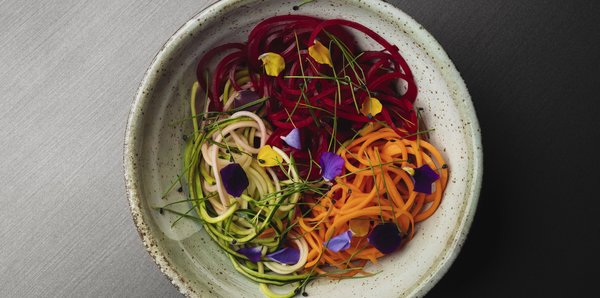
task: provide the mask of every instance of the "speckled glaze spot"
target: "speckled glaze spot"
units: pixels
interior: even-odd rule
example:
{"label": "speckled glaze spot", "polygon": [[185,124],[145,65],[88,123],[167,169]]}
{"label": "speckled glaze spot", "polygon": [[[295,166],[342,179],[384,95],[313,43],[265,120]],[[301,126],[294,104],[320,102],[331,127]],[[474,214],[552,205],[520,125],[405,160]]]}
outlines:
{"label": "speckled glaze spot", "polygon": [[[371,278],[339,281],[317,280],[307,289],[311,297],[422,297],[441,278],[457,255],[466,237],[476,208],[482,177],[482,150],[479,125],[467,89],[458,72],[441,47],[427,31],[406,14],[386,3],[378,1],[344,0],[318,1],[294,9],[295,1],[257,0],[224,0],[211,5],[183,26],[169,39],[153,61],[139,87],[130,112],[124,144],[124,168],[127,193],[134,223],[146,248],[161,270],[181,293],[189,297],[261,297],[258,287],[233,269],[228,259],[197,224],[188,222],[171,228],[169,218],[155,209],[163,200],[183,198],[183,192],[172,191],[163,199],[163,194],[180,172],[184,140],[183,136],[191,131],[190,125],[175,125],[188,117],[187,101],[199,57],[209,49],[225,42],[242,41],[255,23],[274,15],[303,14],[326,18],[342,18],[357,20],[380,34],[398,47],[413,71],[419,90],[416,105],[422,109],[428,128],[435,128],[430,140],[440,147],[450,167],[451,177],[443,201],[435,215],[417,226],[417,236],[400,250],[367,269],[382,272]],[[369,39],[360,40],[360,46],[368,48],[374,45]]]}

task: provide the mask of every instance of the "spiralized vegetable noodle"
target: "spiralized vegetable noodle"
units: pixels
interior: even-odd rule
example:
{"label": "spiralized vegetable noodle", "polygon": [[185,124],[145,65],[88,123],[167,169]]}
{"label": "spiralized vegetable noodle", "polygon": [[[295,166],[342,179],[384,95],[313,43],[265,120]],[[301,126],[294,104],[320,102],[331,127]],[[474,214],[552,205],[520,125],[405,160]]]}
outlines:
{"label": "spiralized vegetable noodle", "polygon": [[[196,81],[191,89],[190,106],[193,132],[186,145],[182,177],[185,177],[191,208],[189,213],[178,213],[165,206],[159,208],[202,223],[207,233],[229,259],[239,273],[258,283],[261,291],[268,297],[290,297],[303,292],[310,281],[322,277],[337,279],[371,275],[366,266],[391,253],[401,253],[401,248],[413,238],[420,222],[432,216],[441,204],[449,175],[449,168],[440,152],[428,140],[428,131],[415,103],[418,89],[409,66],[402,56],[400,49],[363,25],[343,19],[323,20],[309,16],[287,15],[268,18],[255,26],[245,42],[232,42],[214,47],[199,59]],[[361,32],[382,48],[369,50],[358,48],[354,32]],[[293,285],[293,290],[284,294],[275,293],[272,286]]]}

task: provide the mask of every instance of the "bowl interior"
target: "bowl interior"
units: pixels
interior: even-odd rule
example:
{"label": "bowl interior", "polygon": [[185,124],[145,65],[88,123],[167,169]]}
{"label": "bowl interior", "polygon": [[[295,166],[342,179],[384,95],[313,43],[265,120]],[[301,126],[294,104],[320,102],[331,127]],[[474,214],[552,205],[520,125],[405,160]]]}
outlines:
{"label": "bowl interior", "polygon": [[[379,264],[366,267],[368,271],[380,273],[369,278],[334,281],[323,279],[311,284],[306,290],[312,296],[329,296],[360,297],[366,292],[377,297],[413,296],[423,294],[434,285],[454,259],[466,235],[475,210],[481,179],[482,161],[479,128],[469,95],[460,76],[437,42],[418,24],[407,15],[386,3],[375,1],[317,1],[303,6],[297,11],[292,9],[296,3],[273,0],[249,1],[222,1],[208,8],[186,24],[168,41],[149,69],[141,85],[130,114],[125,147],[125,166],[127,189],[135,222],[147,248],[162,270],[185,295],[236,297],[240,295],[250,297],[261,295],[256,284],[237,273],[227,258],[203,231],[199,223],[183,219],[172,225],[178,216],[166,213],[161,214],[154,208],[185,199],[185,192],[178,192],[179,185],[177,177],[183,173],[182,160],[185,135],[191,132],[188,103],[191,86],[195,79],[196,63],[203,53],[215,46],[226,42],[243,41],[253,26],[261,20],[274,15],[291,14],[304,14],[327,18],[343,18],[357,21],[374,30],[399,48],[414,73],[419,90],[416,105],[422,108],[427,127],[435,129],[431,134],[431,140],[442,152],[450,167],[450,180],[441,206],[433,217],[417,225],[416,237],[399,251],[380,260]],[[191,208],[186,204],[176,204],[171,207],[185,213]],[[372,47],[368,39],[363,46]]]}

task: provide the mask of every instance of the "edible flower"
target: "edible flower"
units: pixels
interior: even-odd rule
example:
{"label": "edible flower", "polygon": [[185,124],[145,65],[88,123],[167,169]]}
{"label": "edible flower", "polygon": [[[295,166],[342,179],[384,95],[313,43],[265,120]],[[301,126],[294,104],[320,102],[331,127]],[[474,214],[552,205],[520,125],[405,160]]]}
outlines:
{"label": "edible flower", "polygon": [[323,244],[327,247],[327,248],[333,252],[339,252],[339,251],[348,249],[350,246],[351,241],[352,237],[352,233],[349,229],[348,231],[342,233],[334,237],[333,237],[328,241]]}
{"label": "edible flower", "polygon": [[322,172],[322,176],[326,181],[330,181],[342,173],[343,168],[345,160],[340,156],[334,153],[330,152],[325,152],[321,154],[319,162]]}
{"label": "edible flower", "polygon": [[[241,90],[235,95],[233,104],[234,108],[237,108],[245,106],[253,103],[260,99],[259,95],[255,91],[248,89],[243,89],[245,90]],[[259,105],[251,105],[253,106],[249,106],[246,110],[251,111],[255,111],[258,109]]]}
{"label": "edible flower", "polygon": [[256,246],[252,247],[246,247],[238,249],[237,252],[245,256],[252,262],[256,263],[260,261],[261,260],[262,252],[262,248],[259,246]]}
{"label": "edible flower", "polygon": [[249,185],[249,181],[247,176],[245,172],[241,166],[237,163],[231,163],[221,169],[220,172],[221,178],[225,189],[227,193],[234,197],[239,197]]}
{"label": "edible flower", "polygon": [[349,227],[354,236],[359,237],[363,237],[367,235],[369,231],[370,225],[370,221],[367,219],[351,219],[349,222]]}
{"label": "edible flower", "polygon": [[308,52],[311,57],[317,62],[321,64],[326,64],[332,67],[333,67],[331,56],[328,48],[327,48],[321,43],[317,40],[316,39],[314,44],[308,48]]}
{"label": "edible flower", "polygon": [[299,150],[301,149],[301,146],[300,133],[298,128],[295,128],[291,131],[285,136],[281,136],[281,139],[287,144],[291,147],[292,147]]}
{"label": "edible flower", "polygon": [[412,179],[414,180],[414,178],[412,178],[412,175],[413,177],[415,173],[415,169],[410,167],[402,167],[402,169],[410,175]]}
{"label": "edible flower", "polygon": [[384,254],[388,254],[396,250],[400,246],[402,239],[401,233],[395,223],[389,222],[376,225],[371,232],[368,237],[368,242],[372,245],[379,251]]}
{"label": "edible flower", "polygon": [[402,168],[410,174],[414,184],[414,191],[422,193],[431,194],[432,192],[432,183],[439,179],[439,175],[428,165],[426,164],[416,169],[410,168]]}
{"label": "edible flower", "polygon": [[276,166],[282,163],[283,161],[282,157],[269,145],[264,145],[259,151],[257,157],[259,165],[263,167],[267,167]]}
{"label": "edible flower", "polygon": [[266,255],[266,257],[278,263],[290,265],[298,263],[298,262],[300,258],[300,253],[298,249],[297,248],[289,247],[285,247],[281,249],[272,253]]}
{"label": "edible flower", "polygon": [[362,103],[361,112],[362,114],[366,116],[370,119],[378,114],[382,111],[382,105],[380,101],[376,98],[372,97],[370,97]]}
{"label": "edible flower", "polygon": [[275,77],[279,75],[283,71],[285,67],[285,62],[282,56],[276,53],[271,52],[267,52],[260,55],[258,59],[262,61],[267,75]]}

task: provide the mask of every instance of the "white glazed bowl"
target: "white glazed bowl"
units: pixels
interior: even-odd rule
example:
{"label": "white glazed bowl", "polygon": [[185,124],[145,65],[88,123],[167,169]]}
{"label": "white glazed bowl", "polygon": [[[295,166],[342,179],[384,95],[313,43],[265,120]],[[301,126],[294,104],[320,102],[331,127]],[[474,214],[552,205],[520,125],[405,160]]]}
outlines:
{"label": "white glazed bowl", "polygon": [[343,18],[359,22],[374,30],[392,43],[397,45],[413,71],[419,90],[416,106],[423,108],[427,126],[436,130],[431,134],[432,141],[442,151],[450,167],[450,179],[441,205],[433,217],[417,225],[416,237],[400,251],[380,259],[380,264],[369,269],[382,272],[370,278],[338,281],[320,280],[306,288],[311,297],[411,297],[424,295],[445,273],[457,255],[466,236],[476,208],[482,176],[482,151],[478,122],[466,87],[454,65],[431,35],[410,17],[387,3],[376,1],[344,0],[316,1],[303,6],[296,12],[292,7],[298,3],[275,0],[232,0],[218,2],[201,12],[175,33],[158,54],[145,75],[134,101],[129,118],[125,140],[124,164],[127,193],[134,221],[147,249],[161,269],[181,292],[188,296],[261,297],[257,285],[236,272],[227,258],[196,223],[183,220],[171,228],[170,223],[177,217],[167,214],[160,215],[153,207],[162,206],[165,202],[185,199],[183,194],[172,190],[164,201],[161,197],[182,170],[183,135],[191,131],[190,125],[179,125],[189,114],[187,103],[190,88],[195,79],[196,62],[205,51],[217,45],[234,40],[243,41],[251,28],[262,19],[275,15],[288,14],[304,14],[327,18]]}

